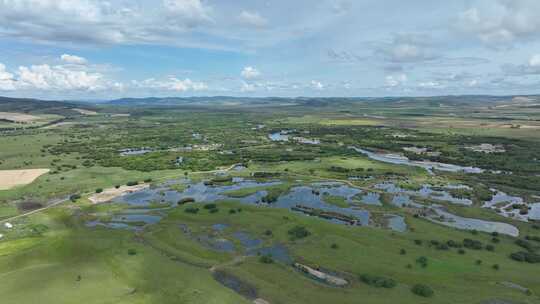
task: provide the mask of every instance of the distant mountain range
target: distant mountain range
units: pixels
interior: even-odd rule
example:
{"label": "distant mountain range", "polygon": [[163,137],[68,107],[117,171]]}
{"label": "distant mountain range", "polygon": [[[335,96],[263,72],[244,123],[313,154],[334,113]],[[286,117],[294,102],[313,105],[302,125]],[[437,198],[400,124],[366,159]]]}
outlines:
{"label": "distant mountain range", "polygon": [[259,98],[255,97],[239,97],[223,96],[201,97],[159,97],[137,98],[124,98],[106,101],[51,101],[32,99],[0,97],[0,111],[14,111],[23,112],[45,110],[49,113],[54,110],[61,111],[66,109],[79,108],[91,109],[96,105],[133,106],[208,106],[212,105],[232,107],[239,106],[309,106],[320,107],[352,103],[364,103],[368,105],[374,103],[386,103],[390,106],[397,107],[410,105],[437,106],[458,106],[463,105],[486,106],[506,104],[537,105],[540,101],[540,95],[500,96],[478,95],[411,97],[375,97],[369,98],[363,97],[351,98],[329,97],[298,97],[294,98],[272,97]]}

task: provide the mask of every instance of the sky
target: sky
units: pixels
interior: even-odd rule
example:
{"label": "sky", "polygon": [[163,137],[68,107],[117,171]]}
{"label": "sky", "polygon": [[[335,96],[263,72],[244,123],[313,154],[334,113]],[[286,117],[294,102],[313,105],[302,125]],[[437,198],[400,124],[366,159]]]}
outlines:
{"label": "sky", "polygon": [[540,0],[456,0],[448,1],[414,0],[148,0],[0,0],[0,96],[92,100],[126,97],[171,96],[210,96],[353,97],[453,95],[474,94],[511,95],[540,93]]}

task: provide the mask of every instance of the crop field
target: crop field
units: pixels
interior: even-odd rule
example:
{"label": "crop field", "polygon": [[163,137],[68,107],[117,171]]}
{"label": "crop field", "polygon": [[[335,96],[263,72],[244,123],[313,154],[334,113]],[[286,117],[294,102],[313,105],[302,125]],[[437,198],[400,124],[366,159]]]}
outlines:
{"label": "crop field", "polygon": [[22,128],[0,127],[0,303],[213,303],[464,303],[495,304],[540,303],[540,111],[523,108],[536,99],[503,99],[481,103],[476,100],[437,97],[430,101],[425,98],[386,100],[285,100],[278,104],[240,100],[206,103],[122,105],[102,104],[23,103],[0,107],[0,111],[47,117],[54,123]]}

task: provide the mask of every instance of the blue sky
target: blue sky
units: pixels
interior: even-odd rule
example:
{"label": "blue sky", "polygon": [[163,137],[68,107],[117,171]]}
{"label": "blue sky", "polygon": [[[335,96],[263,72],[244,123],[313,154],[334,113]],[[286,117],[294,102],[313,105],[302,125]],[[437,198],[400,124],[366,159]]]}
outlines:
{"label": "blue sky", "polygon": [[441,1],[417,0],[322,0],[318,1],[200,0],[0,0],[0,95],[57,99],[104,99],[121,97],[230,95],[235,96],[414,96],[457,94],[540,94],[540,0],[463,0]]}

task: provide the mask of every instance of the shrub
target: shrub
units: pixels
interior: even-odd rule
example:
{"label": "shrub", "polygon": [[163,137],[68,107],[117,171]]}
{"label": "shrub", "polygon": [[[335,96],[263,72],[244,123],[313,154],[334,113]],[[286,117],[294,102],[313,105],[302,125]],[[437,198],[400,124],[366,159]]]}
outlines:
{"label": "shrub", "polygon": [[267,236],[272,236],[273,234],[271,230],[267,230],[263,233]]}
{"label": "shrub", "polygon": [[360,280],[366,284],[374,287],[381,288],[392,288],[396,286],[397,284],[393,279],[387,278],[380,276],[371,275],[367,274],[363,274],[360,276]]}
{"label": "shrub", "polygon": [[152,182],[152,178],[147,178],[143,181],[146,183],[148,183]]}
{"label": "shrub", "polygon": [[501,240],[495,237],[493,237],[491,241],[494,243],[499,243],[500,241]]}
{"label": "shrub", "polygon": [[435,247],[439,250],[448,250],[449,248],[449,246],[445,244],[440,244]]}
{"label": "shrub", "polygon": [[229,212],[229,214],[236,214],[236,210],[234,209],[230,209]]}
{"label": "shrub", "polygon": [[419,296],[426,297],[432,297],[434,294],[434,292],[429,286],[421,284],[417,284],[412,287],[411,291],[415,294]]}
{"label": "shrub", "polygon": [[459,254],[463,255],[467,252],[463,249],[459,249],[458,252]]}
{"label": "shrub", "polygon": [[450,247],[454,248],[458,248],[462,247],[462,244],[459,243],[453,240],[449,240],[448,242],[447,240],[447,245]]}
{"label": "shrub", "polygon": [[203,208],[209,210],[218,208],[217,207],[217,205],[212,203],[213,204],[205,204]]}
{"label": "shrub", "polygon": [[211,209],[208,211],[213,214],[214,213],[220,212],[219,211],[219,209],[215,208]]}
{"label": "shrub", "polygon": [[532,236],[528,235],[524,238],[527,240],[531,241],[540,242],[540,236]]}
{"label": "shrub", "polygon": [[501,267],[497,264],[495,264],[491,267],[495,270],[499,270],[500,268]]}
{"label": "shrub", "polygon": [[339,247],[339,245],[335,243],[333,243],[333,245],[332,243],[330,247],[333,249],[338,249]]}
{"label": "shrub", "polygon": [[420,257],[416,259],[416,263],[420,264],[423,268],[427,267],[428,261],[427,257],[423,256]]}
{"label": "shrub", "polygon": [[311,234],[305,227],[301,226],[296,226],[294,227],[288,231],[288,233],[292,239],[299,239],[307,237]]}
{"label": "shrub", "polygon": [[415,241],[414,239],[414,243],[417,245],[422,245],[423,241],[422,243],[422,240],[420,240],[416,239]]}
{"label": "shrub", "polygon": [[115,188],[118,189],[120,188],[120,185],[115,185]]}
{"label": "shrub", "polygon": [[131,248],[132,249],[128,249],[127,253],[132,256],[137,254],[137,251],[135,249]]}
{"label": "shrub", "polygon": [[534,250],[534,246],[528,241],[520,239],[519,239],[515,241],[515,244],[523,248],[524,248],[529,251],[533,251]]}
{"label": "shrub", "polygon": [[274,261],[271,256],[267,255],[262,255],[259,259],[260,262],[266,264],[272,264]]}
{"label": "shrub", "polygon": [[197,214],[199,212],[199,208],[191,207],[187,208],[185,210],[186,213]]}
{"label": "shrub", "polygon": [[466,248],[476,250],[481,250],[483,247],[482,243],[480,241],[476,240],[468,239],[464,239],[463,242],[463,246]]}
{"label": "shrub", "polygon": [[185,197],[187,198],[183,198],[178,201],[178,205],[183,205],[183,204],[195,202],[195,199],[190,197]]}
{"label": "shrub", "polygon": [[103,189],[101,188],[97,188],[95,191],[95,193],[102,193],[103,191]]}
{"label": "shrub", "polygon": [[74,202],[81,198],[81,195],[79,194],[74,194],[70,196],[70,200],[73,202]]}
{"label": "shrub", "polygon": [[401,250],[400,248],[400,254],[402,255],[406,255],[406,250],[402,248]]}
{"label": "shrub", "polygon": [[492,245],[486,245],[485,249],[488,251],[494,251],[495,249],[496,248]]}
{"label": "shrub", "polygon": [[130,181],[125,184],[128,186],[133,186],[138,185],[138,181]]}
{"label": "shrub", "polygon": [[476,263],[476,265],[481,265],[482,264],[482,260],[477,260]]}
{"label": "shrub", "polygon": [[521,251],[522,252],[516,252],[511,254],[510,257],[514,260],[520,262],[536,263],[540,263],[540,255],[538,254],[533,253],[529,252],[525,252]]}

